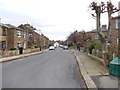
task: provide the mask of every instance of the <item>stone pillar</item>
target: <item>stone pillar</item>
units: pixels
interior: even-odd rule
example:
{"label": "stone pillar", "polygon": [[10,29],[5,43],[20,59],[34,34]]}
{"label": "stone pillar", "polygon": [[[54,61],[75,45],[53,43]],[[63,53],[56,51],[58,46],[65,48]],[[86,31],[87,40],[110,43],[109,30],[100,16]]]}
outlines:
{"label": "stone pillar", "polygon": [[116,53],[113,53],[113,60],[116,56]]}

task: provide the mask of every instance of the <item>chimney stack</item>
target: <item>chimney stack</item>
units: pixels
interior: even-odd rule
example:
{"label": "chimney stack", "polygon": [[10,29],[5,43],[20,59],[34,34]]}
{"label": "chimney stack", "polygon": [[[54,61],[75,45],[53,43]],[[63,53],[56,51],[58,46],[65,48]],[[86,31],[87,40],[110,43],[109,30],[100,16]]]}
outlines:
{"label": "chimney stack", "polygon": [[107,25],[102,25],[101,29],[102,28],[103,29],[107,29]]}

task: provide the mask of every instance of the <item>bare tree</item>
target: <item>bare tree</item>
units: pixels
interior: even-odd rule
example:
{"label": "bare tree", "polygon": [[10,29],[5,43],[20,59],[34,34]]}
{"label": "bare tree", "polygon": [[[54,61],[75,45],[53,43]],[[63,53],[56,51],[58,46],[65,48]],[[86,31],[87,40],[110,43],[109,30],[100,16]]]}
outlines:
{"label": "bare tree", "polygon": [[[102,48],[103,58],[105,60],[105,64],[106,66],[108,62],[107,59],[107,55],[108,49],[107,51],[108,47],[108,42],[110,41],[111,31],[111,15],[114,13],[119,11],[120,10],[116,8],[111,2],[107,2],[106,4],[103,2],[99,3],[93,2],[90,4],[90,8],[95,11],[94,14],[91,15],[95,18],[96,18],[96,25],[98,34],[100,38],[102,44]],[[101,20],[101,14],[104,13],[107,12],[108,14],[108,27],[107,36],[104,35],[101,30],[101,23],[100,18]]]}

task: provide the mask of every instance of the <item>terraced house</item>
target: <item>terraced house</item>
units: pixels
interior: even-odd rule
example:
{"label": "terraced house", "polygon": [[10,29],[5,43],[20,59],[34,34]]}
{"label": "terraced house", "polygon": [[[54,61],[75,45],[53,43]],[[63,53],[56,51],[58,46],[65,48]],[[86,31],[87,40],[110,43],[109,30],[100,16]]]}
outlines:
{"label": "terraced house", "polygon": [[44,35],[37,32],[36,28],[35,28],[29,24],[23,24],[25,25],[21,24],[21,25],[17,27],[10,24],[4,24],[0,23],[0,49],[3,50],[10,50],[15,49],[13,50],[18,49],[21,47],[25,48],[24,49],[28,48],[32,46],[33,47],[40,47],[38,46],[44,47],[48,47],[50,43],[49,39],[45,36]]}
{"label": "terraced house", "polygon": [[[89,31],[88,30],[87,34],[90,35],[92,41],[95,41],[100,39],[97,32],[97,29],[93,29],[95,30]],[[106,25],[102,25],[101,30],[106,37],[107,34],[107,26]]]}
{"label": "terraced house", "polygon": [[0,23],[0,50],[6,50],[7,46],[8,46],[7,43],[7,33],[8,27],[4,24]]}
{"label": "terraced house", "polygon": [[34,46],[35,47],[40,47],[38,46],[45,47],[49,46],[50,43],[48,42],[50,42],[48,38],[41,33],[38,33],[36,28],[35,28],[29,24],[23,24],[25,25],[22,24],[18,26],[19,28],[23,29],[26,33],[27,39],[28,47]]}
{"label": "terraced house", "polygon": [[[108,44],[108,48],[109,52],[116,53],[117,56],[118,54],[118,49],[119,45],[118,47],[120,40],[120,16],[116,16],[118,17],[112,17],[111,23],[111,27],[112,31],[111,29],[111,35],[110,40]],[[98,35],[96,28],[95,30],[94,30],[87,32],[91,37],[92,41],[100,40],[100,39]],[[107,34],[107,30],[108,32],[107,28],[106,24],[105,26],[104,24],[101,28],[101,30],[106,37]]]}
{"label": "terraced house", "polygon": [[4,24],[8,27],[7,34],[8,32],[7,37],[7,48],[8,50],[13,49],[17,49],[21,47],[25,48],[24,49],[28,46],[27,45],[26,32],[22,29],[21,29],[9,24]]}
{"label": "terraced house", "polygon": [[38,37],[38,35],[35,36],[35,31],[34,33],[35,28],[29,24],[25,24],[23,25],[22,23],[21,25],[17,26],[22,29],[26,32],[27,42],[27,46],[30,47],[34,45],[34,41],[35,37]]}
{"label": "terraced house", "polygon": [[119,54],[118,50],[120,49],[119,46],[120,48],[119,44],[120,46],[120,16],[116,16],[118,17],[113,17],[112,20],[112,30],[111,34],[112,32],[111,37],[111,45],[110,49],[115,52],[118,53],[119,56]]}

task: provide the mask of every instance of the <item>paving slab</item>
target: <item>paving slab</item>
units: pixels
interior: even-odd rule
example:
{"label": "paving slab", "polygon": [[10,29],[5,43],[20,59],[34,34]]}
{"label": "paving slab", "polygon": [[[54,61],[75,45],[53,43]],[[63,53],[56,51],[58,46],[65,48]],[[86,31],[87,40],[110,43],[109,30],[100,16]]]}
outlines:
{"label": "paving slab", "polygon": [[[91,89],[89,88],[94,88],[94,85],[95,83],[95,87],[100,88],[112,88],[116,89],[120,88],[120,77],[116,77],[116,76],[109,75],[109,71],[108,68],[104,67],[100,62],[94,59],[93,59],[87,55],[82,52],[77,51],[73,50],[74,54],[78,57],[75,59],[78,59],[78,64],[79,62],[80,69],[85,81],[88,88]],[[93,86],[92,84],[93,82]]]}
{"label": "paving slab", "polygon": [[119,88],[119,83],[118,85],[119,80],[118,77],[117,77],[110,75],[99,75],[101,76],[97,75],[99,76],[93,76],[91,77],[94,81],[96,84],[98,88]]}

